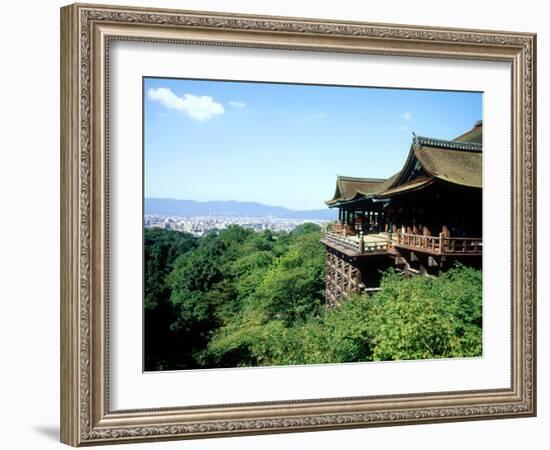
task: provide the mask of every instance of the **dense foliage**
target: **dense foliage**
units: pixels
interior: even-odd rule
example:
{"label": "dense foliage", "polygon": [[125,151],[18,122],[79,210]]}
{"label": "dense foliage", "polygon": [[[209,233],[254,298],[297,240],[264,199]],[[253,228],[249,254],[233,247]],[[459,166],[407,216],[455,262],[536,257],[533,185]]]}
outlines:
{"label": "dense foliage", "polygon": [[326,363],[477,356],[481,355],[482,328],[482,280],[480,271],[458,265],[438,278],[416,277],[406,279],[391,270],[383,275],[380,292],[352,297],[337,308],[328,311],[324,306],[324,254],[319,226],[305,224],[288,233],[256,232],[236,226],[198,238],[184,233],[155,229],[145,229],[145,366],[149,370]]}

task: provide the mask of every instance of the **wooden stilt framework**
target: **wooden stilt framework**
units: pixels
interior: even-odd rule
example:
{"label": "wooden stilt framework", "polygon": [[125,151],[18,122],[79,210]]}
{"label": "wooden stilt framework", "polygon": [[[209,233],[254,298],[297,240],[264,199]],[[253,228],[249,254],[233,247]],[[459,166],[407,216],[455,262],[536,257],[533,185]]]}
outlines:
{"label": "wooden stilt framework", "polygon": [[360,292],[361,278],[361,273],[359,269],[355,267],[350,259],[339,253],[330,251],[327,248],[326,257],[325,297],[327,307],[331,308],[337,306],[353,292]]}

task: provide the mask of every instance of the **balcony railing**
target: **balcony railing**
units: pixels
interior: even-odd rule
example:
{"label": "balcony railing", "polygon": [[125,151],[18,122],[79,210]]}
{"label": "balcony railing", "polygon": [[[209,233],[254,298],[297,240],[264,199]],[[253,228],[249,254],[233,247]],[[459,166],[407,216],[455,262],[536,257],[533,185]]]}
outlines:
{"label": "balcony railing", "polygon": [[446,237],[442,239],[443,243],[442,253],[455,253],[459,254],[462,253],[466,254],[475,253],[481,253],[483,245],[481,238],[460,238]]}
{"label": "balcony railing", "polygon": [[457,255],[464,254],[482,254],[482,238],[458,237],[447,237],[442,234],[438,236],[426,236],[422,235],[398,232],[397,235],[397,240],[395,244],[398,247],[402,247],[438,254],[453,254]]}
{"label": "balcony railing", "polygon": [[377,234],[366,234],[359,237],[352,235],[345,236],[339,233],[332,231],[326,231],[323,241],[327,244],[337,246],[346,250],[353,254],[359,255],[373,253],[394,252],[393,247],[399,247],[437,255],[481,255],[483,247],[482,238],[460,237],[447,237],[441,233],[439,236],[431,236],[399,232],[393,234],[393,238],[388,235],[386,240],[380,238],[385,236],[383,233]]}
{"label": "balcony railing", "polygon": [[333,232],[326,232],[324,239],[327,242],[344,248],[358,254],[387,251],[391,246],[389,241],[379,241],[381,240],[374,241],[370,239],[368,235],[359,237],[346,237]]}
{"label": "balcony railing", "polygon": [[431,250],[435,252],[439,253],[441,246],[441,242],[440,237],[419,235],[415,234],[411,234],[398,232],[397,235],[397,245],[399,246],[412,247],[422,249]]}

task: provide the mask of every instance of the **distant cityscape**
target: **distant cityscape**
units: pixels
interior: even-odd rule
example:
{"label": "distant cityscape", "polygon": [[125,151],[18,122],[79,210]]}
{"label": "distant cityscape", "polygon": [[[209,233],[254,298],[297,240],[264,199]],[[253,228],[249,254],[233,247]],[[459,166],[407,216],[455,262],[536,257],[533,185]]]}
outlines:
{"label": "distant cityscape", "polygon": [[322,227],[328,223],[336,219],[336,211],[328,209],[297,211],[278,206],[270,206],[252,202],[228,201],[217,201],[203,202],[192,200],[183,200],[152,198],[144,198],[144,228],[160,228],[190,233],[200,237],[212,230],[222,230],[227,228],[231,225],[237,225],[260,232],[266,230],[284,232],[289,232],[298,226],[305,223],[313,223]]}
{"label": "distant cityscape", "polygon": [[200,237],[213,230],[222,230],[227,228],[231,225],[238,225],[244,228],[252,229],[258,232],[269,230],[272,231],[289,232],[298,226],[305,223],[314,223],[322,227],[331,221],[324,219],[303,219],[281,218],[270,216],[265,217],[237,216],[220,216],[216,215],[196,216],[181,216],[158,214],[145,214],[144,219],[144,224],[145,228],[158,228],[190,233],[198,237]]}

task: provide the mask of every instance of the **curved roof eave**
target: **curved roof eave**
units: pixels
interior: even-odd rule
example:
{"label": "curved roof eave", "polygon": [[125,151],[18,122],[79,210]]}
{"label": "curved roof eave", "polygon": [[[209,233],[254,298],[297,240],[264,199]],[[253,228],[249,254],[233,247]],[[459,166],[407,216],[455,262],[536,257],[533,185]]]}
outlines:
{"label": "curved roof eave", "polygon": [[377,195],[376,198],[381,199],[385,199],[389,198],[405,193],[413,192],[424,188],[434,183],[435,179],[432,177],[429,178],[425,177],[420,177],[406,183],[395,186],[384,191]]}
{"label": "curved roof eave", "polygon": [[369,195],[377,191],[377,186],[386,181],[385,179],[361,178],[342,176],[338,176],[335,191],[333,198],[325,202],[329,206],[333,206],[342,201],[348,201],[353,199],[359,195]]}
{"label": "curved roof eave", "polygon": [[431,176],[456,185],[477,188],[482,188],[482,154],[476,152],[451,150],[427,147],[419,147],[414,150],[415,156],[425,171]]}

